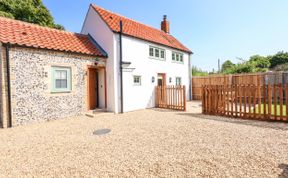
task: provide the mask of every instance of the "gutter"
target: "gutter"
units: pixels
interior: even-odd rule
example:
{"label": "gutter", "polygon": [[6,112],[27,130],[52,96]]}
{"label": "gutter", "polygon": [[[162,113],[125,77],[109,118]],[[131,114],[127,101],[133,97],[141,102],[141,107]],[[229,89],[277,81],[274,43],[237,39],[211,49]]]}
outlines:
{"label": "gutter", "polygon": [[119,40],[120,50],[119,48],[120,52],[120,87],[121,103],[121,112],[122,114],[124,110],[123,107],[124,109],[123,94],[123,78],[122,63],[123,59],[122,44],[122,38],[123,28],[123,24],[122,20],[120,20],[120,24],[118,25],[120,25]]}
{"label": "gutter", "polygon": [[8,96],[8,110],[9,116],[8,127],[12,127],[12,120],[11,99],[11,89],[10,72],[10,57],[9,50],[11,45],[9,44],[11,43],[8,43],[5,45],[6,49],[6,66],[7,72],[6,70],[7,74],[7,88],[8,92],[7,90]]}

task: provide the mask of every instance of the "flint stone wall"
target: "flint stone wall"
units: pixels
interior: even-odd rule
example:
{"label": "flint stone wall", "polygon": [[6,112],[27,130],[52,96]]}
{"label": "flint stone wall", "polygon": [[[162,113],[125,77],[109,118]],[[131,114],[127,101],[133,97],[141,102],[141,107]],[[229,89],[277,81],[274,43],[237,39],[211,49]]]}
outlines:
{"label": "flint stone wall", "polygon": [[[87,83],[86,77],[87,65],[90,65],[94,63],[96,58],[90,56],[70,54],[68,53],[56,52],[45,50],[21,48],[11,48],[10,55],[11,84],[12,116],[14,126],[29,123],[68,117],[80,115],[87,111]],[[65,93],[51,93],[52,85],[52,80],[51,76],[52,66],[62,66],[71,67],[72,91]]]}

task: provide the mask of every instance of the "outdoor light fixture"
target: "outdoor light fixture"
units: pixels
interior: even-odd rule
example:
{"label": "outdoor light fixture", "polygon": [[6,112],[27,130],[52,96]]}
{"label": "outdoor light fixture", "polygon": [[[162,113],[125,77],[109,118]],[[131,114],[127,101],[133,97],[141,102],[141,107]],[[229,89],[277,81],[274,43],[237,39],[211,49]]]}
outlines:
{"label": "outdoor light fixture", "polygon": [[122,61],[121,64],[122,68],[126,68],[130,66],[131,64],[131,62]]}
{"label": "outdoor light fixture", "polygon": [[156,82],[155,81],[155,77],[153,75],[152,77],[152,83]]}
{"label": "outdoor light fixture", "polygon": [[170,84],[172,82],[172,78],[170,76],[169,80]]}

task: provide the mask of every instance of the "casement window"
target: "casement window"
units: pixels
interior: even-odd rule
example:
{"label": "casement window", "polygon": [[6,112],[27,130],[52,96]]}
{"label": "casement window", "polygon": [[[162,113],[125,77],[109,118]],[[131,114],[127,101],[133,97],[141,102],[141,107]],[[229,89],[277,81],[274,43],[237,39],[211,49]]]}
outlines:
{"label": "casement window", "polygon": [[165,50],[163,49],[151,46],[149,48],[149,56],[156,59],[165,60]]}
{"label": "casement window", "polygon": [[140,86],[141,84],[141,76],[133,76],[133,82],[135,86]]}
{"label": "casement window", "polygon": [[71,68],[69,67],[52,67],[52,92],[70,92],[71,90]]}
{"label": "casement window", "polygon": [[172,52],[172,61],[175,62],[183,63],[183,54],[181,53]]}
{"label": "casement window", "polygon": [[175,82],[176,80],[176,86],[182,85],[181,77],[176,77]]}

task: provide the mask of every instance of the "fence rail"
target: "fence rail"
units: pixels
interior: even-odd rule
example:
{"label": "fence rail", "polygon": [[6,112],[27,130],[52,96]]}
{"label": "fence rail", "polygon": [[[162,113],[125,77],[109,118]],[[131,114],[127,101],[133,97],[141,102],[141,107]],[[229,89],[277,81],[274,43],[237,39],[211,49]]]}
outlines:
{"label": "fence rail", "polygon": [[156,102],[156,107],[161,108],[171,109],[178,110],[186,111],[186,90],[185,86],[167,86],[161,87],[163,86],[157,86],[155,90]]}
{"label": "fence rail", "polygon": [[286,72],[270,72],[266,73],[261,73],[245,74],[223,75],[216,75],[201,77],[193,77],[192,80],[192,94],[193,100],[201,100],[202,96],[202,86],[205,85],[266,85],[271,84],[273,85],[282,83],[283,85],[288,83],[288,73]]}
{"label": "fence rail", "polygon": [[247,119],[267,120],[278,121],[288,121],[288,85],[276,84],[270,84],[266,85],[207,85],[202,87],[202,113],[212,115],[219,115],[233,117],[237,117]]}

